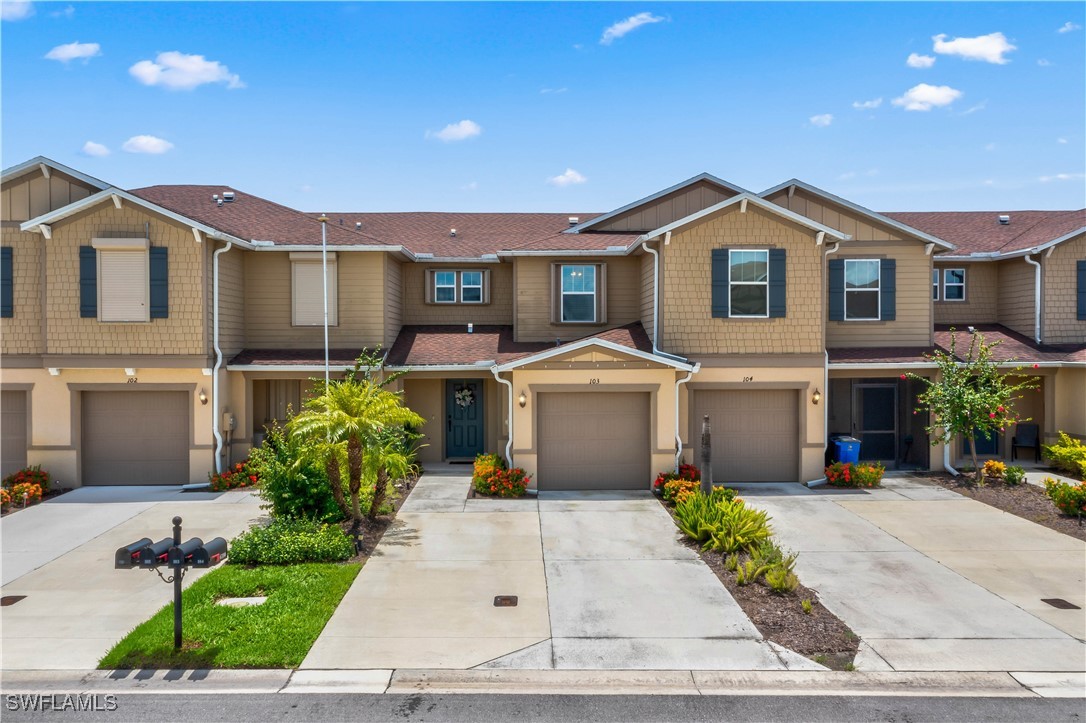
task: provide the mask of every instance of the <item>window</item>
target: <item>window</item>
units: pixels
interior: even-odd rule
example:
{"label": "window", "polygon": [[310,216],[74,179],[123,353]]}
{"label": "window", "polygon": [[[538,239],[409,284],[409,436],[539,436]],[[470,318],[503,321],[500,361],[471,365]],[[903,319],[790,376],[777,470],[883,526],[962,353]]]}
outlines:
{"label": "window", "polygon": [[965,269],[943,269],[943,299],[946,301],[965,301]]}
{"label": "window", "polygon": [[767,250],[731,250],[729,256],[729,305],[731,317],[768,317],[768,258],[769,254]]}
{"label": "window", "polygon": [[939,270],[933,268],[932,275],[932,282],[933,286],[932,293],[932,300],[939,300],[940,297],[939,292]]}
{"label": "window", "polygon": [[596,265],[562,265],[561,270],[561,314],[560,318],[562,322],[577,322],[592,323],[597,320],[596,311]]}
{"label": "window", "polygon": [[845,320],[878,320],[880,316],[880,260],[860,260],[846,259],[844,269],[845,273],[844,316]]}
{"label": "window", "polygon": [[444,304],[489,304],[489,270],[484,269],[474,270],[436,270],[432,269],[427,271],[427,284],[426,299],[427,303]]}
{"label": "window", "polygon": [[[297,326],[324,326],[324,285],[322,257],[321,252],[292,252],[290,256],[292,271],[292,325]],[[328,252],[327,257],[327,278],[328,324],[333,327],[338,324],[338,305],[337,264],[335,252]]]}

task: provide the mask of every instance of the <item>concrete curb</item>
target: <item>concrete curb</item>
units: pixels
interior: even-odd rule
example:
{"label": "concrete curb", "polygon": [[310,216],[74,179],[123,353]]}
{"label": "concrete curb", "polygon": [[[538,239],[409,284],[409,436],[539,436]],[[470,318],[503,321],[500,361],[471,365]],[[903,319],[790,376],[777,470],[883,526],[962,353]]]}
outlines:
{"label": "concrete curb", "polygon": [[596,671],[556,670],[383,670],[186,670],[94,671],[48,670],[0,672],[0,688],[4,694],[35,693],[194,694],[253,693],[451,694],[618,695],[866,696],[993,697],[1086,697],[1086,673],[946,672],[742,671],[636,670]]}

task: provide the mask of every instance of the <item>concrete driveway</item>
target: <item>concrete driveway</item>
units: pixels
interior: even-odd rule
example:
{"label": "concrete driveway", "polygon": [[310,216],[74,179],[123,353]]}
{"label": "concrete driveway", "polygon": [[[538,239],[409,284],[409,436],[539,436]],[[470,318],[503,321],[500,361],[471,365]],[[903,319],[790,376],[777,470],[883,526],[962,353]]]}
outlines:
{"label": "concrete driveway", "polygon": [[[798,485],[745,485],[741,495],[751,504],[769,511],[781,544],[800,552],[796,570],[804,584],[817,590],[823,603],[843,620],[864,640],[856,666],[862,670],[953,671],[1086,671],[1086,579],[1086,543],[966,498],[915,476],[885,477],[884,489],[856,491],[826,489],[810,490]],[[1041,600],[1059,597],[1080,608],[1059,610]]]}
{"label": "concrete driveway", "polygon": [[[171,600],[172,588],[151,572],[140,570],[117,571],[112,568],[116,548],[145,536],[157,540],[172,534],[172,517],[182,516],[184,537],[198,536],[206,540],[218,536],[231,539],[261,515],[258,498],[246,492],[214,493],[183,493],[180,487],[85,487],[0,519],[2,550],[2,596],[26,596],[19,602],[0,608],[0,670],[92,669],[113,644]],[[192,570],[185,577],[186,586],[206,572]]]}
{"label": "concrete driveway", "polygon": [[[647,494],[541,493],[539,500],[466,500],[470,480],[467,467],[449,467],[424,475],[301,666],[318,669],[381,668],[442,668],[754,670],[821,667],[802,657],[766,642],[712,573],[690,550],[678,543],[677,530],[657,501]],[[494,607],[497,595],[517,595],[517,607]]]}

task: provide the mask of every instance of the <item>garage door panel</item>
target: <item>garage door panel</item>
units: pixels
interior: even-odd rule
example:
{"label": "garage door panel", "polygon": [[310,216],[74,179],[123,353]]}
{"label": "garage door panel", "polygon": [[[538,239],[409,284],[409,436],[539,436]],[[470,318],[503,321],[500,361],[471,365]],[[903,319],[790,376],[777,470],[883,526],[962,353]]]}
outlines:
{"label": "garage door panel", "polygon": [[0,395],[0,452],[0,477],[9,475],[25,467],[27,463],[27,391],[2,391]]}
{"label": "garage door panel", "polygon": [[702,419],[708,413],[712,426],[713,477],[715,482],[796,481],[798,473],[798,416],[797,392],[793,390],[699,390],[694,393],[694,426],[690,437],[700,441]]}
{"label": "garage door panel", "polygon": [[624,393],[589,392],[585,393],[544,393],[538,395],[537,439],[539,449],[537,481],[539,490],[646,489],[649,477],[649,426],[650,422],[649,395],[645,393]]}
{"label": "garage door panel", "polygon": [[82,396],[82,453],[83,485],[121,485],[182,484],[189,482],[189,402],[187,392],[132,391],[84,392]]}

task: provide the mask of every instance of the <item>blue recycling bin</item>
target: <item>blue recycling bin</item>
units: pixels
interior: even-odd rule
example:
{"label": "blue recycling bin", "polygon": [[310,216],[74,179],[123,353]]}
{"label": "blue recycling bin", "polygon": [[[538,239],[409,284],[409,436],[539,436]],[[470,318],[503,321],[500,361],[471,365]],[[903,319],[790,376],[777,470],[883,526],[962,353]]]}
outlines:
{"label": "blue recycling bin", "polygon": [[843,463],[858,463],[859,459],[860,445],[860,440],[852,437],[843,436],[845,437],[839,437],[834,440],[836,461]]}

